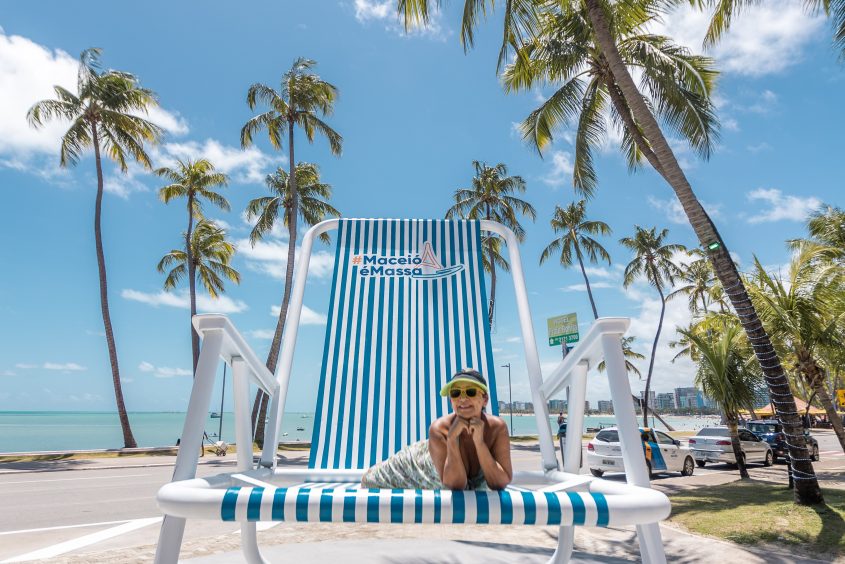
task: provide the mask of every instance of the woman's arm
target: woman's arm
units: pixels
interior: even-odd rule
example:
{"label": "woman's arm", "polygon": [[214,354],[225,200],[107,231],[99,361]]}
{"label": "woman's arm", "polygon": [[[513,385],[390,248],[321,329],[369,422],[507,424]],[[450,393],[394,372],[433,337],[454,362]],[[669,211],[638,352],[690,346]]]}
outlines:
{"label": "woman's arm", "polygon": [[430,428],[429,437],[429,447],[433,462],[441,478],[441,481],[446,488],[457,490],[465,489],[467,482],[467,474],[460,451],[460,436],[463,431],[468,429],[467,421],[456,416],[445,433],[436,421]]}
{"label": "woman's arm", "polygon": [[511,482],[513,474],[510,456],[509,437],[505,425],[495,425],[493,432],[493,444],[489,448],[484,439],[484,428],[486,424],[482,418],[475,418],[470,421],[469,426],[485,481],[493,489],[502,490]]}

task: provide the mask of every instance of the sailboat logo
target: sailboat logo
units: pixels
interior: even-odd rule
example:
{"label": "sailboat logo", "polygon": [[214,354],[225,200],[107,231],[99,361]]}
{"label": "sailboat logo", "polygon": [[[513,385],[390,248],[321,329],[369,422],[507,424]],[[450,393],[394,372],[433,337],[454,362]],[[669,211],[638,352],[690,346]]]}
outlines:
{"label": "sailboat logo", "polygon": [[423,273],[416,273],[412,274],[412,278],[423,279],[431,279],[442,278],[454,274],[463,270],[464,265],[460,264],[444,267],[440,262],[433,250],[429,241],[423,242],[423,248],[420,254],[420,265],[433,272]]}

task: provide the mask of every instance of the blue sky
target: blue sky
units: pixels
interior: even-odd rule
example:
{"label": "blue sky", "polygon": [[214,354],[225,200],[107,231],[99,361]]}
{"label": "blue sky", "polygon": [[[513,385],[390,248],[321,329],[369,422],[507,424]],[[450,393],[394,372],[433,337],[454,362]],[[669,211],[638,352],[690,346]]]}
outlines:
{"label": "blue sky", "polygon": [[[319,75],[339,87],[340,97],[328,122],[344,136],[343,157],[332,157],[325,143],[297,139],[297,159],[315,162],[334,189],[333,204],[348,217],[442,217],[456,188],[470,185],[472,159],[505,165],[528,182],[526,197],[539,212],[522,248],[535,328],[546,375],[561,353],[544,345],[546,317],[576,311],[585,331],[591,315],[579,272],[537,263],[540,252],[553,236],[548,223],[554,207],[574,200],[570,179],[573,148],[565,128],[542,159],[523,144],[514,128],[552,89],[505,96],[494,71],[501,28],[497,16],[479,29],[477,48],[464,55],[457,36],[461,3],[452,1],[427,30],[405,35],[395,21],[390,1],[319,2],[175,3],[147,2],[141,7],[115,3],[104,11],[51,3],[49,19],[39,5],[8,5],[0,19],[0,181],[5,205],[0,208],[1,259],[0,312],[4,327],[0,359],[0,410],[113,410],[114,400],[99,308],[92,224],[96,183],[93,159],[87,156],[72,170],[57,166],[61,124],[36,132],[26,125],[24,113],[37,100],[52,96],[52,84],[74,87],[77,54],[90,46],[102,47],[105,66],[132,72],[159,95],[161,106],[150,116],[168,130],[163,145],[151,149],[157,167],[177,158],[206,156],[232,178],[226,192],[233,212],[208,214],[226,225],[239,250],[233,264],[244,278],[240,286],[229,285],[224,299],[213,304],[201,297],[201,310],[227,312],[261,357],[266,355],[281,294],[287,242],[283,233],[252,249],[245,240],[250,228],[241,215],[248,200],[264,194],[263,176],[288,161],[262,140],[248,152],[239,149],[239,129],[252,114],[244,103],[247,86],[256,81],[274,85],[298,55],[317,60]],[[841,206],[843,164],[840,135],[845,119],[840,93],[845,75],[830,42],[831,32],[825,20],[804,15],[797,3],[777,0],[747,11],[713,54],[722,72],[716,98],[723,136],[710,162],[703,162],[678,143],[678,154],[696,191],[714,217],[728,246],[746,268],[755,254],[772,269],[789,261],[784,241],[801,235],[806,214],[822,201]],[[103,226],[112,314],[128,409],[184,411],[191,386],[187,299],[182,291],[164,294],[156,263],[178,243],[185,224],[183,205],[162,205],[157,196],[160,180],[134,166],[125,176],[107,163]],[[608,222],[615,233],[604,240],[614,263],[590,268],[600,314],[631,317],[638,348],[648,354],[660,308],[654,292],[642,284],[623,290],[619,271],[632,258],[616,242],[637,226],[669,228],[672,242],[696,244],[669,188],[650,169],[629,174],[611,135],[597,162],[600,189],[588,206],[590,217]],[[328,247],[320,247],[305,302],[308,309],[297,351],[288,409],[313,410],[332,258]],[[512,363],[515,399],[530,399],[510,283],[501,284],[494,342],[496,364]],[[669,363],[674,327],[688,322],[685,299],[670,304],[656,364],[654,389],[660,392],[693,382],[690,363]],[[706,16],[683,9],[655,26],[699,52]],[[610,397],[602,376],[592,376],[587,397],[593,402]],[[500,397],[505,397],[506,377],[499,371]]]}

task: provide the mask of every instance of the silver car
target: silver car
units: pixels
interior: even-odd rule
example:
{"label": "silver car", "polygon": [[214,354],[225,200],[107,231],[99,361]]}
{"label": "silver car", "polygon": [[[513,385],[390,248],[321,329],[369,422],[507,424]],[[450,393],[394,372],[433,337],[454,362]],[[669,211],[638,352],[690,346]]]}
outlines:
{"label": "silver car", "polygon": [[[689,439],[689,448],[699,467],[704,467],[707,462],[716,463],[737,464],[731,443],[730,432],[727,427],[703,427],[696,436]],[[762,462],[764,466],[771,466],[773,462],[773,453],[769,444],[753,433],[745,429],[739,429],[739,437],[742,454],[746,463],[755,462]]]}

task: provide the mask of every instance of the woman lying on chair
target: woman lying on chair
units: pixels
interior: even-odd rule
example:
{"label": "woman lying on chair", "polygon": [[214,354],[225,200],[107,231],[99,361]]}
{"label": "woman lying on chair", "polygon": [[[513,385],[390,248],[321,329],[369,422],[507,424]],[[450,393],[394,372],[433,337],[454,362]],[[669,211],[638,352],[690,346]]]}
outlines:
{"label": "woman lying on chair", "polygon": [[449,396],[453,412],[434,420],[429,429],[429,439],[412,444],[367,470],[362,479],[362,486],[368,488],[405,489],[504,489],[512,479],[512,470],[508,428],[502,419],[485,413],[485,407],[489,400],[486,379],[476,370],[469,368],[460,371],[441,389],[440,396]]}

